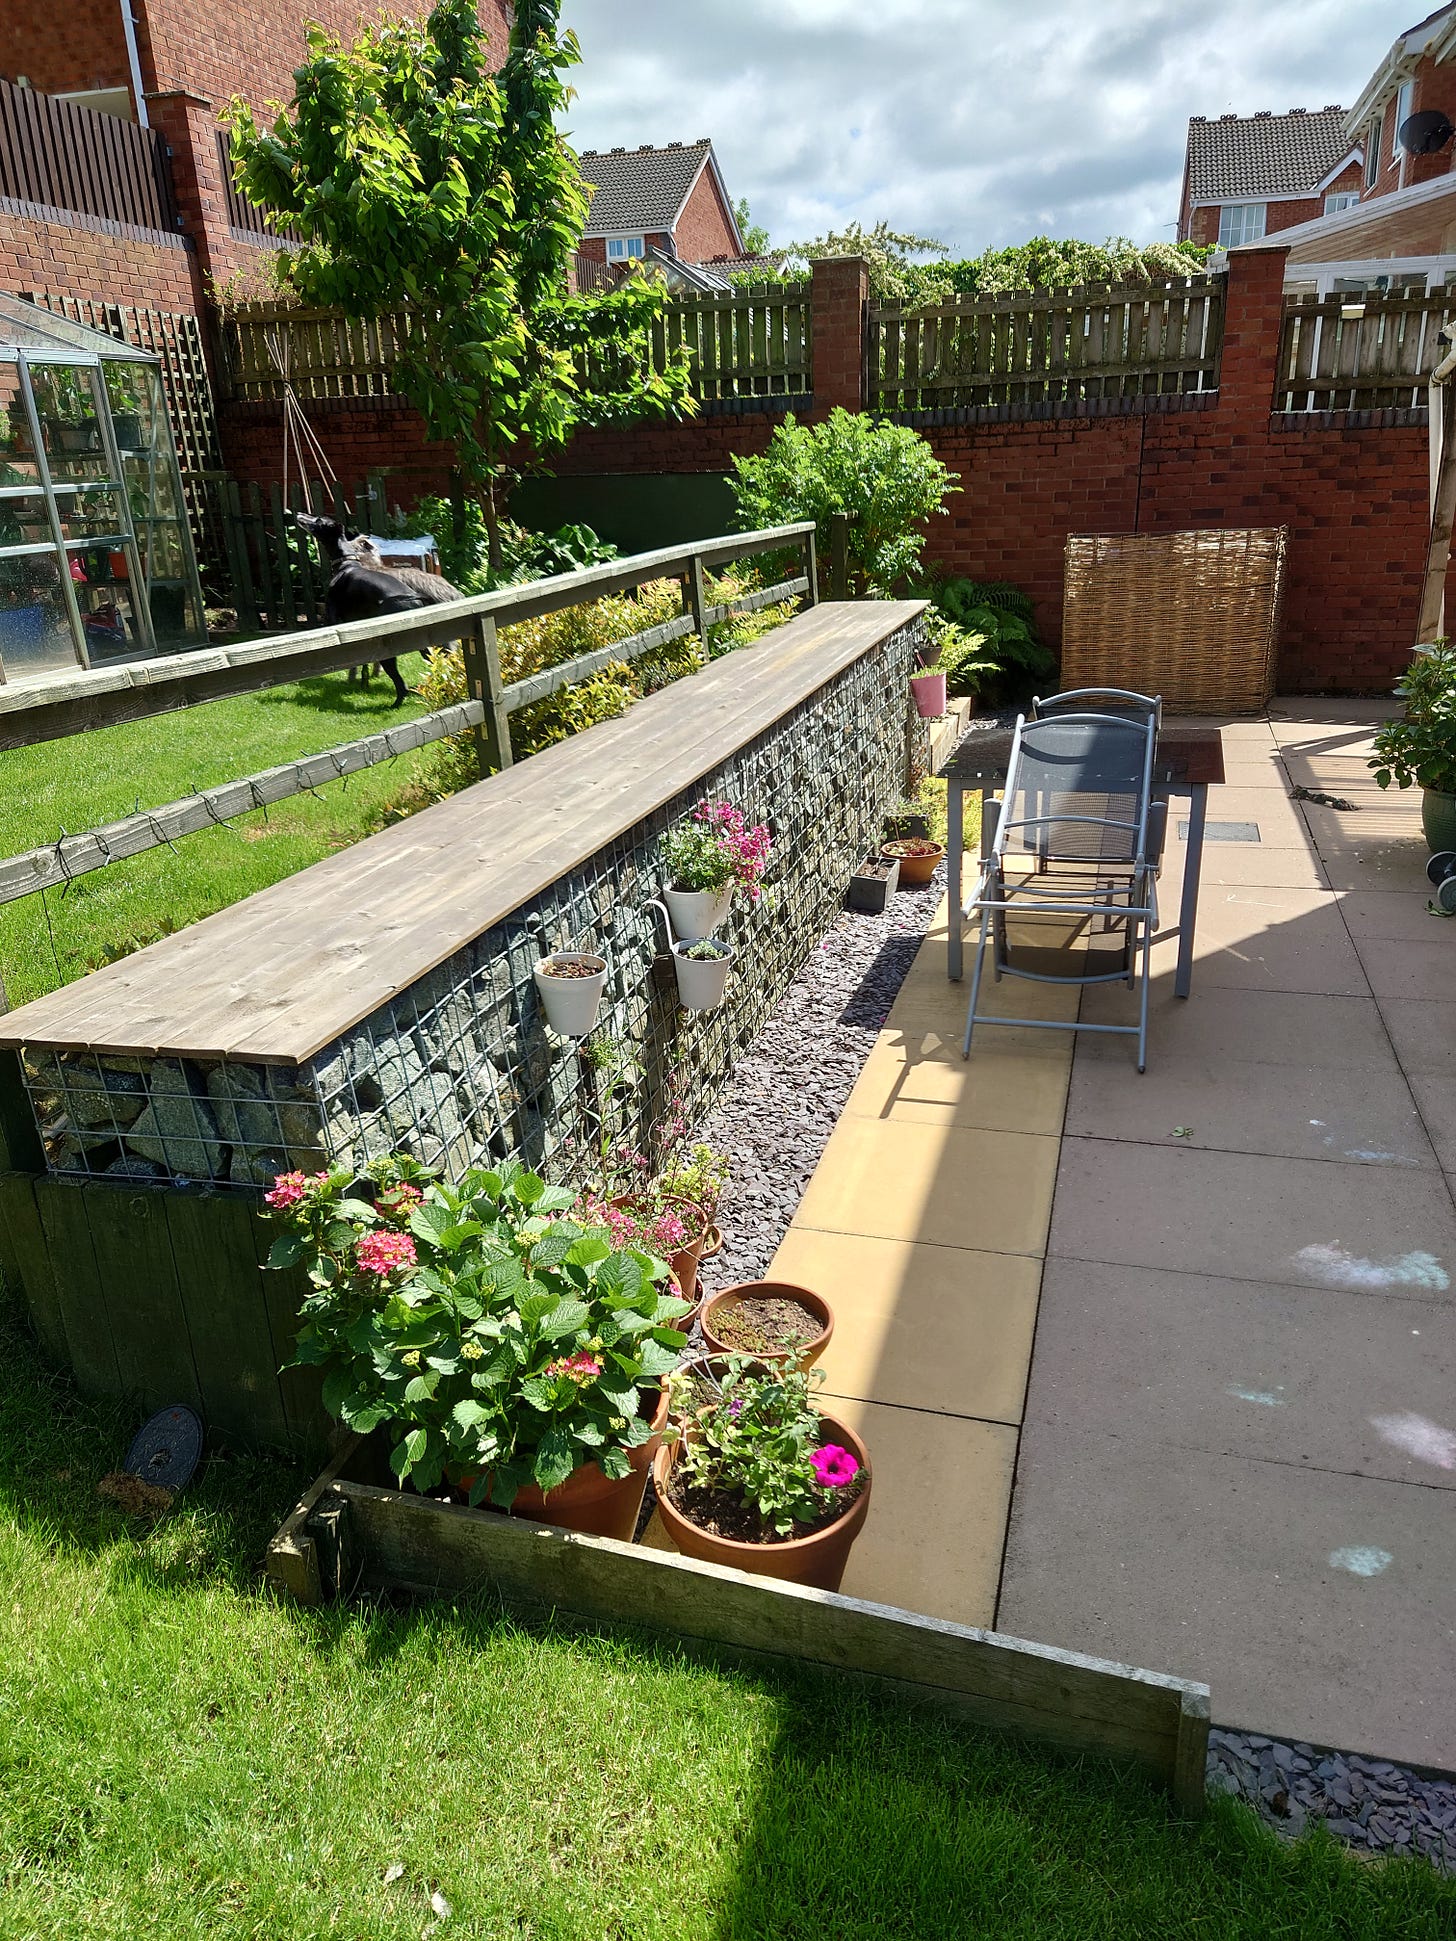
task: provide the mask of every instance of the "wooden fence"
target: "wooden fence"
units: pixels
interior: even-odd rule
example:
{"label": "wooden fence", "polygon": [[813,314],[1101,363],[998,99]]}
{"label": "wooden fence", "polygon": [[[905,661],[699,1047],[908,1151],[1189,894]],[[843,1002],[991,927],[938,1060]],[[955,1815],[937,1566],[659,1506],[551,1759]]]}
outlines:
{"label": "wooden fence", "polygon": [[201,482],[209,508],[209,522],[219,530],[239,623],[245,629],[290,630],[322,622],[329,576],[311,540],[294,527],[285,514],[308,510],[328,514],[363,531],[378,530],[386,512],[382,477],[349,491],[336,482],[327,492],[320,481],[306,488],[295,482],[285,494],[279,485],[241,484],[220,471]]}
{"label": "wooden fence", "polygon": [[1275,410],[1290,412],[1359,409],[1420,408],[1426,406],[1428,377],[1448,349],[1438,339],[1456,310],[1456,291],[1439,290],[1414,296],[1373,294],[1286,297],[1276,376]]}
{"label": "wooden fence", "polygon": [[1070,404],[1127,397],[1209,391],[1218,386],[1227,278],[1217,275],[1134,285],[1031,291],[996,297],[961,295],[927,307],[891,305],[873,307],[870,318],[869,401],[871,409],[892,413],[971,407]]}
{"label": "wooden fence", "polygon": [[179,225],[166,143],[157,131],[0,80],[0,197],[175,234]]}
{"label": "wooden fence", "polygon": [[[350,319],[337,310],[249,303],[236,306],[221,330],[223,381],[228,396],[239,401],[277,401],[283,396],[284,372],[300,400],[388,396],[390,374],[401,356],[412,328],[412,312],[398,310],[370,320]],[[810,286],[760,285],[723,294],[674,296],[653,332],[652,359],[659,371],[684,344],[691,353],[695,395],[706,401],[763,396],[807,394],[812,388]]]}
{"label": "wooden fence", "polygon": [[300,232],[290,227],[278,228],[270,225],[262,208],[249,201],[236,186],[234,177],[231,137],[229,129],[219,128],[216,132],[218,163],[223,184],[230,228],[252,241],[271,240],[281,243],[301,241]]}

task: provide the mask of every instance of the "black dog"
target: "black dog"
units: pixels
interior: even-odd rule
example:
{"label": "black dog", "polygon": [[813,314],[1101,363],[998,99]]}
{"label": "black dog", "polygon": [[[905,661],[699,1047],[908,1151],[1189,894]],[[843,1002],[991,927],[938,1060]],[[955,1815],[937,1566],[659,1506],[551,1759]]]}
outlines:
{"label": "black dog", "polygon": [[[290,514],[294,526],[314,538],[331,575],[325,598],[325,622],[333,625],[418,610],[432,603],[389,568],[366,566],[351,552],[342,525],[332,518],[308,513]],[[409,692],[400,674],[397,659],[391,656],[380,663],[395,689],[395,708],[405,703]]]}

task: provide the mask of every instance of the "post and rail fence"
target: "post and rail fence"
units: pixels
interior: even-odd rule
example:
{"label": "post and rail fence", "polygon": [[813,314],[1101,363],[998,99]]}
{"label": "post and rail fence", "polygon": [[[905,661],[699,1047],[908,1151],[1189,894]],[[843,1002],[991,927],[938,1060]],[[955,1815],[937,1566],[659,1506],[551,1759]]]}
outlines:
{"label": "post and rail fence", "polygon": [[1275,411],[1286,412],[1350,410],[1424,409],[1431,374],[1451,346],[1440,341],[1456,311],[1456,290],[1438,289],[1416,295],[1353,292],[1322,296],[1298,295],[1285,298],[1276,375]]}
{"label": "post and rail fence", "polygon": [[0,198],[27,206],[20,213],[54,210],[122,223],[175,236],[180,224],[166,142],[158,131],[0,79]]}

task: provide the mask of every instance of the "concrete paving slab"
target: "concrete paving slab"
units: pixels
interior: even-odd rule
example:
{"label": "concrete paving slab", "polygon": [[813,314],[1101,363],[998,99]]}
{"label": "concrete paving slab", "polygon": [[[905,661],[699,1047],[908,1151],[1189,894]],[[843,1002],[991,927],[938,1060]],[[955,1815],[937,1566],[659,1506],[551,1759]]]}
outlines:
{"label": "concrete paving slab", "polygon": [[1324,854],[1324,865],[1330,887],[1340,891],[1358,891],[1404,889],[1420,891],[1426,889],[1425,866],[1429,854],[1423,842],[1405,841],[1394,844],[1375,844],[1359,849],[1344,850],[1331,847]]}
{"label": "concrete paving slab", "polygon": [[1355,1292],[1377,1300],[1387,1293],[1425,1301],[1456,1301],[1456,1213],[1443,1178],[1415,1168],[1326,1163],[1302,1159],[1070,1138],[1064,1140],[1047,1255]]}
{"label": "concrete paving slab", "polygon": [[1010,1254],[1040,1254],[1044,1249],[1057,1164],[1056,1137],[857,1118],[840,1120],[791,1222],[795,1227],[951,1246],[976,1246]]}
{"label": "concrete paving slab", "polygon": [[1320,859],[1308,842],[1300,842],[1283,848],[1269,844],[1209,844],[1204,849],[1201,874],[1201,888],[1223,885],[1276,886],[1327,890],[1331,885]]}
{"label": "concrete paving slab", "polygon": [[1429,893],[1423,875],[1421,886],[1407,889],[1347,892],[1338,896],[1340,914],[1351,936],[1357,943],[1369,938],[1428,940],[1445,920],[1432,916],[1426,906]]}
{"label": "concrete paving slab", "polygon": [[[1287,798],[1289,791],[1288,779],[1277,750],[1271,745],[1267,751],[1245,748],[1235,751],[1226,748],[1224,762],[1226,787],[1258,790],[1262,793],[1281,790]],[[1215,810],[1222,798],[1223,786],[1211,789],[1209,798],[1210,812]]]}
{"label": "concrete paving slab", "polygon": [[1359,802],[1359,809],[1344,812],[1323,804],[1308,802],[1299,804],[1311,835],[1322,855],[1343,854],[1350,851],[1367,852],[1372,849],[1408,843],[1420,847],[1422,870],[1427,852],[1418,815],[1410,801],[1386,794],[1372,798],[1362,795],[1341,798]]}
{"label": "concrete paving slab", "polygon": [[854,1547],[842,1586],[845,1594],[968,1625],[988,1627],[993,1623],[1017,1443],[1015,1428],[842,1398],[830,1410],[864,1438],[874,1470],[873,1497],[864,1529]]}
{"label": "concrete paving slab", "polygon": [[[1276,886],[1220,885],[1205,883],[1201,890],[1195,944],[1195,993],[1212,986],[1350,996],[1368,996],[1368,980],[1342,919],[1337,898],[1332,892]],[[1168,961],[1176,956],[1177,942],[1155,945],[1154,972],[1169,974]],[[1173,921],[1177,900],[1164,896],[1165,921]]]}
{"label": "concrete paving slab", "polygon": [[1336,752],[1303,751],[1292,748],[1282,750],[1283,764],[1291,785],[1317,790],[1360,802],[1363,808],[1356,813],[1366,813],[1366,805],[1389,799],[1388,792],[1380,789],[1366,759],[1359,756]]}
{"label": "concrete paving slab", "polygon": [[1066,1114],[1067,1135],[1166,1145],[1175,1140],[1191,1148],[1403,1168],[1440,1169],[1405,1079],[1397,1069],[1362,1072],[1357,1086],[1346,1071],[1324,1067],[1301,1069],[1219,1058],[1158,1055],[1143,1075],[1115,1059],[1076,1059]]}
{"label": "concrete paving slab", "polygon": [[1330,726],[1357,726],[1381,723],[1391,717],[1392,701],[1385,697],[1342,697],[1294,696],[1276,698],[1268,710],[1266,717],[1272,734],[1280,740],[1288,733],[1298,734],[1302,731],[1327,731]]}
{"label": "concrete paving slab", "polygon": [[821,1362],[827,1394],[1012,1424],[1020,1422],[1036,1317],[1040,1262],[1034,1259],[791,1228],[774,1258],[772,1275],[819,1293],[835,1308],[835,1332]]}
{"label": "concrete paving slab", "polygon": [[1456,1173],[1456,1086],[1450,1076],[1435,1076],[1418,1069],[1407,1070],[1407,1081],[1440,1164],[1448,1174]]}
{"label": "concrete paving slab", "polygon": [[1046,1267],[1038,1322],[1032,1422],[1307,1468],[1319,1468],[1456,1491],[1456,1309],[1389,1297],[1377,1302],[1360,1295],[1070,1261],[1051,1261]]}
{"label": "concrete paving slab", "polygon": [[[1184,1001],[1173,996],[1171,971],[1156,979],[1150,998],[1150,1066],[1163,1058],[1192,1056],[1214,1062],[1237,1060],[1280,1066],[1323,1067],[1351,1072],[1392,1071],[1395,1063],[1378,1007],[1370,997],[1311,995],[1280,990],[1220,986],[1195,979],[1192,996]],[[1130,993],[1116,987],[1100,987],[1086,992],[1082,1016],[1090,1021],[1127,1022]],[[1078,1039],[1077,1058],[1096,1060],[1127,1057],[1127,1045],[1086,1035]]]}
{"label": "concrete paving slab", "polygon": [[[1208,802],[1209,822],[1248,821],[1257,823],[1263,846],[1310,847],[1310,839],[1300,811],[1301,805],[1290,798],[1287,788],[1272,786],[1280,780],[1272,762],[1269,766],[1269,784],[1228,783],[1210,790]],[[1179,823],[1187,818],[1188,806],[1185,798],[1172,801],[1170,807],[1170,827],[1175,837]]]}
{"label": "concrete paving slab", "polygon": [[1380,1001],[1381,1014],[1400,1064],[1408,1074],[1456,1081],[1456,1003],[1437,1000],[1384,998]]}
{"label": "concrete paving slab", "polygon": [[1356,947],[1376,1000],[1390,998],[1456,1002],[1456,929],[1431,919],[1431,929],[1422,939],[1362,939]]}
{"label": "concrete paving slab", "polygon": [[1209,1681],[1215,1723],[1446,1768],[1456,1765],[1456,1710],[1450,1703],[1450,1668],[1456,1660],[1456,1619],[1449,1590],[1456,1577],[1456,1524],[1449,1491],[1180,1448],[1156,1437],[1105,1436],[1039,1422],[1024,1431],[998,1624],[1005,1632]]}
{"label": "concrete paving slab", "polygon": [[1051,1033],[1021,1033],[1033,1042],[1029,1050],[1004,1048],[997,1033],[969,1061],[962,1058],[960,1041],[931,1032],[915,1034],[886,1031],[871,1052],[844,1110],[849,1115],[881,1119],[890,1118],[1000,1130],[1055,1134],[1061,1129],[1070,1063],[1070,1043]]}

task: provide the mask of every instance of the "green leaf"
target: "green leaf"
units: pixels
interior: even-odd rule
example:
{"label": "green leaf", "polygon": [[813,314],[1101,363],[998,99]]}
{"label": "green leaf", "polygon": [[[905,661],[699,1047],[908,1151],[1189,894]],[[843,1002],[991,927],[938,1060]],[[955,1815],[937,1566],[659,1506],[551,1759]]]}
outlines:
{"label": "green leaf", "polygon": [[267,1266],[274,1270],[283,1270],[295,1265],[304,1257],[309,1247],[301,1235],[285,1233],[278,1236],[273,1242],[268,1255]]}
{"label": "green leaf", "polygon": [[354,1371],[347,1367],[336,1366],[329,1371],[324,1380],[322,1388],[323,1405],[328,1413],[337,1419],[344,1417],[346,1405],[354,1398],[356,1385]]}
{"label": "green leaf", "polygon": [[[534,1206],[546,1196],[548,1189],[545,1181],[533,1172],[523,1172],[511,1185],[512,1196],[525,1205]],[[572,1203],[569,1196],[567,1203]]]}
{"label": "green leaf", "polygon": [[578,1334],[586,1329],[590,1318],[590,1310],[585,1303],[570,1299],[562,1299],[540,1320],[539,1333],[544,1339],[553,1340],[562,1336]]}
{"label": "green leaf", "polygon": [[566,1263],[572,1266],[589,1267],[609,1258],[613,1250],[608,1241],[597,1233],[587,1231],[574,1241],[566,1256]]}
{"label": "green leaf", "polygon": [[542,1438],[535,1455],[533,1473],[536,1482],[545,1492],[558,1487],[568,1479],[578,1465],[579,1459],[573,1438],[561,1427],[553,1424]]}

